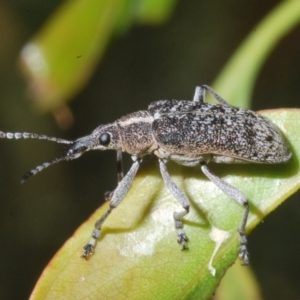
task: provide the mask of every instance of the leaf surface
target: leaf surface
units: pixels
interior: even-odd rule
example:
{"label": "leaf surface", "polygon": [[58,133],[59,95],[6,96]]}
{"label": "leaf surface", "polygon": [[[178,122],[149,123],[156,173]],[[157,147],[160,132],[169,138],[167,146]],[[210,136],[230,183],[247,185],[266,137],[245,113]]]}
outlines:
{"label": "leaf surface", "polygon": [[[82,247],[88,241],[95,222],[108,209],[108,202],[99,208],[74,234],[59,251],[45,269],[32,294],[30,299],[65,299],[66,294],[71,299],[207,299],[212,295],[225,272],[237,258],[239,246],[237,229],[243,213],[243,208],[233,200],[226,196],[212,183],[205,178],[198,167],[193,168],[183,167],[172,163],[168,164],[169,172],[176,183],[184,190],[191,202],[191,212],[184,218],[185,230],[189,238],[189,250],[180,251],[173,222],[173,212],[182,210],[180,206],[163,184],[156,162],[153,160],[142,167],[135,179],[127,195],[120,205],[114,210],[105,223],[102,236],[96,247],[94,255],[87,261],[80,258]],[[300,109],[280,109],[260,112],[276,123],[286,137],[293,153],[293,158],[288,164],[278,165],[245,164],[239,165],[226,165],[210,164],[210,170],[240,190],[250,200],[251,210],[246,232],[249,232],[283,201],[300,187],[299,163],[300,151],[300,141],[298,137],[298,129],[300,125]]]}

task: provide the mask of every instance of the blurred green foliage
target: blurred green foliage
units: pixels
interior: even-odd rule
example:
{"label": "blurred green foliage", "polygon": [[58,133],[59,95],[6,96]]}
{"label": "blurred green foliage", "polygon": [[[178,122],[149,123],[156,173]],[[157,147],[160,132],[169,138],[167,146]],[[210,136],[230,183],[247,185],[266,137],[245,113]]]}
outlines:
{"label": "blurred green foliage", "polygon": [[[256,2],[241,5],[235,2],[217,3],[179,2],[176,10],[173,1],[150,1],[70,1],[62,5],[27,45],[34,50],[33,57],[41,58],[41,65],[35,63],[30,67],[23,62],[23,67],[30,80],[30,89],[35,101],[35,107],[43,111],[59,107],[83,88],[110,43],[114,45],[107,54],[107,58],[85,92],[79,96],[72,106],[79,128],[75,127],[71,133],[72,137],[83,135],[101,122],[106,122],[126,113],[145,107],[151,101],[161,97],[172,98],[191,97],[196,84],[209,83],[247,33],[253,30],[252,49],[247,43],[243,44],[240,53],[229,62],[229,66],[214,86],[219,93],[236,105],[249,106],[249,100],[253,90],[253,83],[266,56],[282,36],[298,22],[299,1],[285,1],[269,16],[273,23],[262,23],[268,29],[260,37],[256,24],[271,8],[271,4]],[[104,157],[102,161],[94,156],[90,162],[87,157],[69,167],[59,166],[40,177],[20,190],[16,178],[21,170],[29,168],[49,155],[55,155],[55,145],[19,144],[3,150],[2,161],[2,198],[1,215],[3,240],[7,241],[9,250],[3,264],[3,298],[25,290],[30,291],[43,266],[49,261],[55,251],[98,204],[99,199],[95,194],[101,177],[101,195],[114,178],[110,171],[112,163]],[[25,87],[13,77],[13,58],[30,30],[8,9],[5,2],[1,4],[0,21],[7,25],[1,27],[2,51],[0,77],[5,84],[0,91],[1,101],[1,129],[37,131],[54,135],[53,121],[46,117],[42,119],[31,114],[25,103],[16,101],[24,96],[19,92]],[[291,46],[279,53],[271,72],[261,75],[263,79],[258,82],[258,90],[271,92],[256,96],[256,107],[274,107],[295,99],[298,106],[297,94],[299,83],[296,59],[299,55],[298,45],[293,36],[286,43]],[[250,248],[254,265],[257,256],[260,263],[256,265],[272,287],[268,292],[277,295],[298,288],[292,281],[297,277],[290,275],[289,279],[272,271],[281,264],[288,269],[284,259],[291,260],[290,269],[298,269],[292,253],[289,257],[283,255],[272,264],[269,260],[270,252],[266,253],[267,260],[262,259]],[[154,30],[145,28],[128,30],[134,22],[142,24],[148,22],[161,24],[173,15],[170,24]],[[33,5],[24,14],[38,17],[43,9],[45,5],[40,2],[31,1]],[[276,231],[273,226],[271,238],[277,232],[281,239],[288,237],[291,230],[281,227]],[[296,228],[297,210],[292,208],[287,217],[292,228]],[[69,24],[65,24],[62,15],[74,12],[80,14],[78,18],[69,17]],[[96,18],[98,5],[105,9],[104,19]],[[287,249],[298,251],[293,238],[290,247],[280,242]],[[83,9],[84,4],[93,5],[94,11]],[[16,271],[26,263],[26,274]],[[14,281],[20,288],[8,290]],[[72,44],[70,38],[79,39],[79,43]],[[262,240],[265,244],[270,236],[264,235]],[[289,65],[289,71],[285,73],[283,66]],[[49,33],[56,28],[58,36]],[[106,29],[102,37],[99,28]],[[281,247],[271,247],[273,253]],[[41,41],[49,45],[43,48]],[[117,43],[115,36],[122,37]],[[276,279],[282,281],[274,286]],[[24,255],[19,257],[19,248]],[[55,63],[48,66],[48,60]],[[71,219],[67,223],[66,216]],[[61,52],[56,50],[66,48]]]}
{"label": "blurred green foliage", "polygon": [[131,0],[87,0],[85,1],[65,1],[42,28],[24,47],[21,53],[21,64],[23,71],[27,77],[30,89],[36,108],[41,111],[50,111],[58,108],[83,88],[89,79],[97,64],[104,54],[108,44],[115,35],[128,30],[136,22],[143,24],[160,24],[168,18],[176,2],[175,0],[145,0],[141,1]]}
{"label": "blurred green foliage", "polygon": [[[23,50],[23,56],[27,69],[35,71],[35,65],[43,68],[36,73],[32,72],[33,84],[40,93],[34,93],[37,103],[42,103],[41,109],[54,108],[81,88],[96,61],[102,56],[109,40],[119,26],[132,23],[132,16],[137,16],[141,23],[145,15],[147,21],[154,20],[151,16],[156,15],[162,7],[158,7],[155,3],[149,5],[149,1],[143,6],[134,7],[137,2],[130,3],[126,1],[87,1],[85,2],[69,2],[55,14],[44,28]],[[253,86],[257,74],[268,54],[282,36],[300,20],[300,2],[290,1],[281,4],[258,26],[255,31],[243,45],[231,61],[221,77],[217,90],[236,105],[248,107]],[[223,273],[217,272],[218,276],[208,278],[199,276],[197,285],[202,292],[196,292],[197,295],[206,295],[203,299],[213,294],[216,286]],[[269,203],[264,195],[264,203],[260,208],[256,207],[263,216],[282,201],[282,197],[272,198]],[[257,195],[253,195],[249,198],[256,199],[263,195],[265,190],[274,190],[274,187],[270,187],[261,179],[262,188],[251,188],[256,191],[261,190]],[[233,262],[235,256],[229,255],[230,259],[224,265],[224,258],[220,269],[228,268]],[[171,287],[165,284],[165,298],[169,290],[175,290],[175,286]],[[211,257],[206,252],[207,258],[204,254],[204,269]],[[95,265],[100,266],[104,258],[99,255]],[[104,269],[114,269],[116,259],[111,258],[112,265]],[[131,289],[123,287],[127,297],[132,298],[133,294],[127,294]],[[49,281],[45,275],[39,285],[48,287],[43,281]],[[149,285],[149,289],[142,292],[148,294],[156,287]],[[74,274],[73,270],[64,274],[65,279]],[[132,196],[133,203],[137,203],[140,196]],[[148,269],[150,267],[137,264],[136,268]],[[210,286],[210,290],[203,291],[200,287],[204,287],[204,280],[206,287]],[[116,247],[121,236],[117,236],[116,243],[109,242]],[[220,214],[215,214],[215,222],[221,218]],[[173,271],[178,262],[174,258],[174,266],[170,267]],[[38,63],[30,58],[43,59]],[[184,274],[189,274],[184,268],[180,267]],[[201,189],[205,191],[205,184],[201,183]],[[161,16],[166,15],[166,10],[162,10]],[[186,294],[195,293],[190,290],[186,290]],[[174,272],[182,277],[180,270]],[[210,207],[211,212],[219,209]],[[119,278],[118,281],[126,281],[125,278]],[[260,216],[255,223],[262,221]],[[104,296],[101,291],[97,297]],[[231,211],[229,221],[233,219]],[[62,291],[60,282],[58,290]],[[73,255],[74,251],[66,250]],[[128,207],[128,212],[134,209]],[[202,237],[202,247],[205,243]],[[199,259],[202,254],[196,254]],[[298,186],[297,179],[294,186]],[[152,276],[157,277],[155,271]],[[208,284],[211,280],[215,284]],[[237,227],[236,223],[231,230]],[[149,178],[147,184],[151,185]],[[69,289],[76,291],[75,287]],[[47,287],[45,293],[49,294]],[[81,20],[80,24],[75,20]],[[241,213],[237,213],[238,219]],[[123,265],[121,269],[127,269]],[[172,282],[176,283],[175,277]],[[54,285],[50,288],[55,290]],[[152,261],[156,260],[154,255]],[[133,289],[135,295],[137,290]],[[169,253],[165,252],[168,258]],[[189,260],[194,261],[195,257]],[[280,195],[279,190],[276,195]],[[159,256],[159,261],[163,260]],[[68,259],[64,257],[64,261]]]}

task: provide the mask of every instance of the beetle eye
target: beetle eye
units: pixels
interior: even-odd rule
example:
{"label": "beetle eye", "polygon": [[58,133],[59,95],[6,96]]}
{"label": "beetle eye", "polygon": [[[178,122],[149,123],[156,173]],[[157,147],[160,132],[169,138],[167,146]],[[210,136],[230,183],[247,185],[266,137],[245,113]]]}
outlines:
{"label": "beetle eye", "polygon": [[104,133],[100,135],[99,140],[100,144],[104,146],[107,146],[110,142],[110,134],[106,133]]}

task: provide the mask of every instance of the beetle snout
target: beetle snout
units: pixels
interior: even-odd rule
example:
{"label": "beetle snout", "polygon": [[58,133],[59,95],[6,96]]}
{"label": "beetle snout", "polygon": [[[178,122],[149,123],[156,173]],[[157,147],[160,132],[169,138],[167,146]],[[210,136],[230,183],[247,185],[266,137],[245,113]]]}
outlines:
{"label": "beetle snout", "polygon": [[85,152],[90,149],[92,145],[91,144],[92,140],[88,137],[84,137],[77,140],[73,143],[67,147],[66,152],[66,157],[69,159],[75,159],[82,155]]}
{"label": "beetle snout", "polygon": [[82,155],[87,149],[87,147],[85,146],[76,147],[76,144],[74,144],[70,146],[68,150],[67,148],[66,155],[69,159],[75,159]]}

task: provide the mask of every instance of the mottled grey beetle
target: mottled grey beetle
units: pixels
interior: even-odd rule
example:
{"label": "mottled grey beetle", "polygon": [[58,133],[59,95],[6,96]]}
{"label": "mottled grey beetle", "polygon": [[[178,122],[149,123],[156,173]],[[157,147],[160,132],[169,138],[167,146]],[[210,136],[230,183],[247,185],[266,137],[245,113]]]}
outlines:
{"label": "mottled grey beetle", "polygon": [[[0,132],[0,138],[32,138],[43,139],[69,145],[64,156],[43,164],[30,171],[23,177],[22,182],[50,165],[65,160],[76,159],[87,151],[112,149],[117,151],[118,173],[118,185],[114,191],[106,193],[106,197],[110,202],[110,206],[106,213],[97,221],[90,240],[83,248],[83,253],[82,257],[86,258],[93,253],[95,245],[101,234],[101,227],[113,209],[117,207],[126,194],[137,172],[143,156],[149,154],[153,154],[158,157],[161,174],[166,185],[170,191],[185,210],[174,213],[175,227],[177,229],[178,241],[185,250],[187,247],[186,243],[188,239],[183,229],[182,219],[189,211],[190,206],[188,198],[172,180],[167,170],[166,163],[170,159],[184,166],[195,166],[199,164],[203,173],[221,190],[240,204],[244,206],[245,210],[238,230],[240,237],[240,251],[239,256],[245,264],[249,264],[249,256],[246,245],[245,228],[249,212],[249,204],[244,195],[236,189],[212,173],[207,166],[208,162],[225,163],[240,163],[245,162],[275,164],[287,162],[291,157],[291,153],[285,141],[277,127],[269,120],[249,110],[233,107],[213,91],[209,86],[204,85],[196,88],[193,101],[163,100],[152,102],[146,110],[135,112],[127,115],[110,124],[100,125],[89,135],[75,141],[71,141],[30,133],[8,133]],[[133,163],[127,174],[123,178],[122,161],[122,152],[127,152],[132,156]],[[206,90],[221,104],[213,104],[205,103],[204,99]]]}

